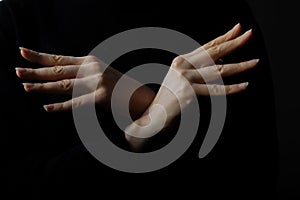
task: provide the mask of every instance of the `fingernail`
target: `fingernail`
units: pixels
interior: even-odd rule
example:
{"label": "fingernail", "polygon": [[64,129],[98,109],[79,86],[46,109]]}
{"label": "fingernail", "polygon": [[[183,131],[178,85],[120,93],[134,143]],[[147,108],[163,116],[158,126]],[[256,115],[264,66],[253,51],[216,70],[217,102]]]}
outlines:
{"label": "fingernail", "polygon": [[53,111],[54,107],[53,105],[45,105],[42,107],[46,110],[45,111],[49,112]]}
{"label": "fingernail", "polygon": [[20,50],[24,50],[27,51],[25,50],[29,51],[31,50],[23,47],[19,47]]}
{"label": "fingernail", "polygon": [[31,89],[34,85],[35,84],[29,83],[23,83],[24,89],[27,90]]}
{"label": "fingernail", "polygon": [[245,88],[249,85],[249,82],[247,82],[239,84],[240,87]]}
{"label": "fingernail", "polygon": [[252,31],[252,29],[251,29],[246,32],[247,33],[253,32]]}
{"label": "fingernail", "polygon": [[250,60],[249,63],[249,64],[253,65],[252,64],[254,65],[257,64],[260,60],[261,59],[252,59],[254,60]]}
{"label": "fingernail", "polygon": [[239,25],[240,27],[240,23],[238,23],[232,28],[234,29],[238,27]]}
{"label": "fingernail", "polygon": [[27,69],[25,68],[20,68],[16,67],[15,70],[20,73],[23,73],[27,71]]}
{"label": "fingernail", "polygon": [[21,47],[19,47],[20,51],[22,51],[22,50],[30,53],[34,53],[36,52],[32,50],[27,48]]}
{"label": "fingernail", "polygon": [[21,53],[23,51],[21,50],[26,51],[30,51],[28,49],[23,47],[19,47]]}
{"label": "fingernail", "polygon": [[251,29],[247,31],[242,35],[245,36],[246,36],[252,32],[252,29]]}

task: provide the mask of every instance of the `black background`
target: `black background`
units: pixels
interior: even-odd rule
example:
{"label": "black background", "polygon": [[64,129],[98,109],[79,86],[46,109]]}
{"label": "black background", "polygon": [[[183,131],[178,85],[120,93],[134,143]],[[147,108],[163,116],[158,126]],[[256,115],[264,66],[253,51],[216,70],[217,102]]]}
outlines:
{"label": "black background", "polygon": [[299,10],[299,6],[296,5],[297,1],[286,1],[278,0],[274,1],[268,0],[248,0],[254,14],[263,32],[271,63],[273,80],[275,87],[275,96],[277,115],[277,126],[280,145],[280,171],[278,185],[278,197],[281,199],[300,199],[300,164],[299,160],[300,156],[300,144],[299,119],[298,115],[300,110],[299,84],[298,83],[300,70],[299,61],[299,35],[300,37],[299,22],[300,17]]}

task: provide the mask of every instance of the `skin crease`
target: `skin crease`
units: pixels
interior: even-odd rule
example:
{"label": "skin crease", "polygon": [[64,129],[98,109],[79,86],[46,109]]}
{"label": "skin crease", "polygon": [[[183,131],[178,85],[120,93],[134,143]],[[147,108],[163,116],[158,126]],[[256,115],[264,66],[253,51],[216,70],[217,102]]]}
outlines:
{"label": "skin crease", "polygon": [[[245,44],[252,37],[252,31],[250,30],[240,35],[242,25],[238,24],[225,34],[213,40],[201,47],[187,54],[178,56],[174,59],[161,87],[156,95],[153,91],[146,86],[140,87],[133,95],[130,102],[129,109],[132,116],[135,121],[126,128],[125,132],[125,136],[133,152],[139,152],[150,137],[158,133],[161,129],[172,126],[172,121],[180,114],[181,110],[180,106],[186,107],[191,101],[194,95],[200,96],[215,95],[227,95],[241,92],[247,88],[248,83],[243,83],[231,85],[219,85],[211,84],[207,81],[213,81],[219,78],[238,74],[256,66],[259,60],[255,59],[239,63],[215,65],[208,61],[207,54],[215,62],[236,50]],[[107,70],[103,72],[105,64],[100,60],[93,56],[81,57],[75,57],[51,55],[37,52],[27,49],[21,47],[21,55],[29,61],[46,66],[47,67],[37,69],[21,68],[16,68],[16,73],[19,78],[26,80],[45,81],[50,81],[45,83],[24,83],[24,89],[28,92],[72,94],[75,79],[81,88],[82,86],[82,95],[65,102],[46,105],[44,109],[48,112],[66,111],[92,102],[94,97],[96,104],[105,109],[109,109],[111,95],[114,87],[117,82],[122,75],[120,72],[108,66]],[[134,86],[141,86],[141,84],[129,77],[126,77],[128,84]],[[91,85],[98,83],[96,91],[91,91]],[[76,76],[80,66],[82,66],[81,73]],[[203,79],[203,74],[205,77],[206,82]]]}

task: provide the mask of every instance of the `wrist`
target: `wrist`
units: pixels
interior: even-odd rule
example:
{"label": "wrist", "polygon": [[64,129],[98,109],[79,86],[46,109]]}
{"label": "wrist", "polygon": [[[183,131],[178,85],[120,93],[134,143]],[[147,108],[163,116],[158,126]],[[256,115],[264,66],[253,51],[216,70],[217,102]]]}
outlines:
{"label": "wrist", "polygon": [[[132,118],[134,120],[138,119],[147,109],[151,104],[153,101],[155,97],[155,93],[150,88],[146,86],[142,86],[135,91],[131,97],[129,104],[129,111]],[[141,126],[148,122],[145,116],[136,122],[141,124]]]}

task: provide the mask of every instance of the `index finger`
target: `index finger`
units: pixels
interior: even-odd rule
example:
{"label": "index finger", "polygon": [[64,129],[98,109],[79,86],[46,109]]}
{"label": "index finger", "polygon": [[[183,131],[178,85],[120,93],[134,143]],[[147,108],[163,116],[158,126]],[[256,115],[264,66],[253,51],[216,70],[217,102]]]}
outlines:
{"label": "index finger", "polygon": [[214,61],[215,61],[231,53],[237,49],[238,48],[242,46],[251,38],[252,34],[252,29],[250,29],[242,35],[237,38],[234,39],[223,43],[219,45],[214,46],[208,49],[207,52]]}
{"label": "index finger", "polygon": [[231,40],[237,37],[241,31],[241,26],[239,22],[238,24],[237,24],[229,31],[223,35],[211,41],[204,45],[203,46],[202,48],[206,50],[214,46],[219,45],[223,43]]}
{"label": "index finger", "polygon": [[27,60],[31,62],[37,63],[41,65],[47,66],[51,66],[62,65],[60,66],[69,65],[80,65],[84,60],[84,58],[82,57],[78,57],[66,56],[49,54],[37,52],[26,48],[20,47],[21,53],[22,56]]}

